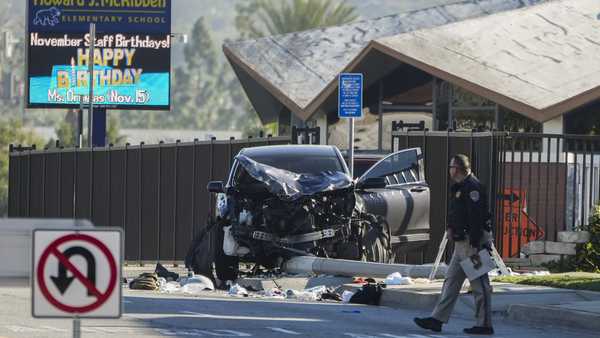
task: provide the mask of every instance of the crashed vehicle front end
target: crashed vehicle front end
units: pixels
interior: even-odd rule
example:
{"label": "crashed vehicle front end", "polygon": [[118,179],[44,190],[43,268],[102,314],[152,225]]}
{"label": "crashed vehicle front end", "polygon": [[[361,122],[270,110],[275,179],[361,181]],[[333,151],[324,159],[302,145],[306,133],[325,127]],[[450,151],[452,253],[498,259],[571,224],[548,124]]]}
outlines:
{"label": "crashed vehicle front end", "polygon": [[271,269],[280,267],[284,261],[294,256],[304,255],[385,263],[393,262],[397,255],[421,248],[429,242],[429,188],[425,180],[422,152],[417,148],[406,149],[380,157],[355,181],[351,179],[344,159],[336,146],[287,145],[245,148],[236,157],[226,182],[214,181],[209,183],[208,190],[217,194],[217,217],[193,241],[186,257],[186,266],[198,273],[212,274],[213,262],[218,280],[225,281],[237,278],[239,261],[255,263],[255,268],[264,267]]}
{"label": "crashed vehicle front end", "polygon": [[242,257],[246,260],[252,261],[269,268],[277,267],[285,260],[293,256],[312,254],[317,256],[355,259],[359,257],[358,239],[361,235],[356,227],[352,226],[352,219],[355,214],[355,198],[353,182],[340,164],[339,170],[328,170],[312,173],[299,173],[279,168],[258,162],[247,156],[241,154],[236,157],[235,166],[224,193],[218,196],[218,217],[223,226],[224,234],[223,248],[225,255]]}

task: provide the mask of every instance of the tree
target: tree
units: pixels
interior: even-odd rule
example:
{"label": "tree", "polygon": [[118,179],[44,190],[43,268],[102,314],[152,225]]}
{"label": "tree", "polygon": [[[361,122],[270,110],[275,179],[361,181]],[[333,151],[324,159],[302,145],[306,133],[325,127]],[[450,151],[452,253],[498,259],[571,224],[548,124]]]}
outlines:
{"label": "tree", "polygon": [[276,35],[349,23],[359,18],[355,8],[342,2],[331,0],[253,0],[240,3],[236,6],[237,15],[235,21],[236,28],[243,38],[257,38],[265,36]]}
{"label": "tree", "polygon": [[177,69],[175,77],[178,81],[174,84],[182,90],[175,90],[173,100],[177,110],[185,124],[201,128],[208,128],[215,127],[215,119],[223,105],[224,97],[219,77],[222,71],[222,66],[219,62],[216,50],[210,32],[206,26],[202,16],[194,24],[189,42],[183,49],[187,67]]}
{"label": "tree", "polygon": [[[69,110],[66,115],[64,120],[56,124],[55,128],[55,132],[57,136],[57,139],[50,139],[46,145],[47,148],[53,148],[56,144],[56,140],[60,140],[60,145],[64,147],[75,147],[77,143],[77,111],[73,110]],[[126,136],[120,134],[120,123],[117,114],[109,114],[107,117],[107,128],[106,133],[108,144],[118,145],[125,143]],[[87,144],[87,139],[86,135],[83,135],[82,142],[85,147]]]}
{"label": "tree", "polygon": [[8,149],[10,144],[29,146],[33,144],[39,145],[43,144],[41,138],[31,131],[22,127],[21,122],[15,119],[10,120],[1,120],[0,123],[0,216],[4,216],[7,214],[8,206],[8,183],[9,161]]}

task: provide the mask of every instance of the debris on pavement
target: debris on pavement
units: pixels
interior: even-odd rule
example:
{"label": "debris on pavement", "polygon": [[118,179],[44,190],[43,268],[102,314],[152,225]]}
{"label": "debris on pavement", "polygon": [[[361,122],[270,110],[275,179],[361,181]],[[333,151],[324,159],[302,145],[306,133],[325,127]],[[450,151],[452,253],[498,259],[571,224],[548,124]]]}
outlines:
{"label": "debris on pavement", "polygon": [[410,285],[414,284],[411,278],[409,277],[403,277],[398,271],[387,276],[384,282],[385,282],[386,285]]}
{"label": "debris on pavement", "polygon": [[239,296],[248,297],[249,295],[248,291],[243,287],[238,284],[235,284],[231,286],[229,290],[229,295],[235,296]]}
{"label": "debris on pavement", "polygon": [[343,303],[349,303],[351,299],[354,294],[354,292],[349,291],[345,290],[342,294],[341,298]]}
{"label": "debris on pavement", "polygon": [[159,263],[156,264],[155,272],[159,278],[160,277],[164,278],[168,281],[177,281],[179,278],[179,274],[174,272],[172,272],[167,269],[162,265]]}
{"label": "debris on pavement", "polygon": [[139,290],[158,290],[159,288],[158,277],[156,273],[142,273],[136,278],[130,282],[129,287],[130,289]]}
{"label": "debris on pavement", "polygon": [[179,282],[182,287],[184,287],[191,284],[197,284],[197,286],[192,287],[194,288],[200,288],[203,290],[209,290],[214,291],[215,287],[213,281],[207,277],[202,275],[193,275],[192,277],[188,277],[180,279]]}
{"label": "debris on pavement", "polygon": [[375,305],[379,305],[381,297],[383,290],[381,290],[387,286],[382,283],[367,283],[350,298],[350,303],[356,304]]}
{"label": "debris on pavement", "polygon": [[165,282],[161,284],[159,288],[159,292],[164,293],[177,293],[181,291],[181,286],[178,282],[172,281],[167,283],[165,279]]}

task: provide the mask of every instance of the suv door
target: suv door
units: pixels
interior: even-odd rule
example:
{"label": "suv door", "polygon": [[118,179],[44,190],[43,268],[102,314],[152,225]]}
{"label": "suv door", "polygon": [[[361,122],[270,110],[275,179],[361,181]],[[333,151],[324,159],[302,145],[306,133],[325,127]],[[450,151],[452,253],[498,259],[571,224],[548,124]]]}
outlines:
{"label": "suv door", "polygon": [[387,156],[378,162],[359,179],[359,183],[369,178],[385,178],[387,184],[385,188],[367,189],[356,192],[364,200],[365,211],[385,217],[390,227],[393,243],[424,241],[429,240],[429,213],[430,191],[425,179],[423,157],[420,148],[413,148],[400,151]]}

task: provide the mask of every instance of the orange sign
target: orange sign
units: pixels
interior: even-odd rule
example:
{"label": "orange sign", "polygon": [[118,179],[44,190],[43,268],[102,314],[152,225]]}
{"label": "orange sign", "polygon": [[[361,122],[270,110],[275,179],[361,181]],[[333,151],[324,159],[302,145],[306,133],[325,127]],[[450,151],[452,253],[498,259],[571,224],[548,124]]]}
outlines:
{"label": "orange sign", "polygon": [[544,238],[545,234],[543,230],[528,216],[526,205],[526,191],[508,188],[504,192],[502,208],[504,218],[502,226],[502,258],[519,257],[519,248],[528,242],[538,240]]}

